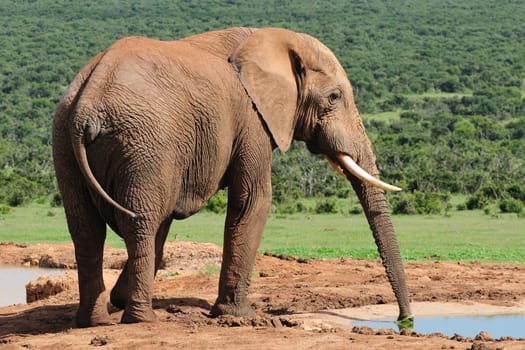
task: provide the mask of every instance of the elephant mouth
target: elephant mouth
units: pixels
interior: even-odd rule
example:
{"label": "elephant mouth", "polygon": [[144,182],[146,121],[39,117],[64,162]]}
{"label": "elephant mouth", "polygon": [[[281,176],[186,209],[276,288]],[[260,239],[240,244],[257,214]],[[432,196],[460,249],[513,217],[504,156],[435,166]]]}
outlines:
{"label": "elephant mouth", "polygon": [[325,157],[328,162],[339,174],[348,179],[348,175],[350,174],[354,176],[363,182],[375,187],[388,191],[395,192],[403,190],[396,186],[389,184],[378,179],[371,175],[363,169],[349,156],[342,153],[338,153],[334,156],[325,155]]}

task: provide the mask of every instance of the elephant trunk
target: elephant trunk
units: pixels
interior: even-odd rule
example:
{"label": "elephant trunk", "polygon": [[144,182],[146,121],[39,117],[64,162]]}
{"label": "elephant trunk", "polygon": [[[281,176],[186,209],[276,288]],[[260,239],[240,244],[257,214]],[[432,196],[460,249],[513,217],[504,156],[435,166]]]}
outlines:
{"label": "elephant trunk", "polygon": [[391,285],[399,306],[399,320],[411,320],[411,313],[404,269],[399,247],[392,222],[389,213],[387,202],[383,190],[398,191],[402,189],[385,183],[377,178],[378,171],[375,162],[375,157],[370,149],[371,156],[360,158],[368,160],[368,163],[364,166],[365,170],[358,166],[349,156],[340,154],[333,157],[326,157],[331,166],[350,181],[360,201],[363,208],[373,235],[388,278]]}
{"label": "elephant trunk", "polygon": [[391,285],[399,306],[399,315],[398,320],[404,320],[412,317],[409,301],[404,269],[397,240],[388,210],[386,199],[382,190],[376,188],[369,185],[364,185],[358,181],[352,181],[352,185],[358,196],[363,207],[372,232],[389,281]]}

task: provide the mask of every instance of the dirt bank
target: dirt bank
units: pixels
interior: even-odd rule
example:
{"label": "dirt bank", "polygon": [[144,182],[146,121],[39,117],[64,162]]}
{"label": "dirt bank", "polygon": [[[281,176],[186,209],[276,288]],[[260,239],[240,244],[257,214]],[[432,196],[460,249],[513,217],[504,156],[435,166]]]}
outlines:
{"label": "dirt bank", "polygon": [[[91,349],[97,345],[109,349],[151,349],[164,348],[187,349],[208,349],[218,347],[225,349],[483,349],[525,349],[525,340],[511,339],[492,339],[489,334],[482,334],[476,339],[396,332],[392,330],[375,330],[351,327],[350,320],[396,315],[395,300],[380,262],[350,259],[324,260],[303,260],[286,257],[258,256],[250,296],[258,317],[249,319],[228,317],[208,318],[209,310],[216,296],[221,249],[211,244],[184,242],[169,242],[166,247],[165,265],[158,275],[155,286],[154,307],[160,321],[154,324],[118,325],[121,312],[114,309],[112,315],[115,325],[85,329],[71,328],[78,298],[76,275],[74,270],[59,278],[53,277],[48,284],[59,283],[58,294],[24,305],[17,305],[0,308],[0,348],[5,349]],[[415,262],[406,264],[407,277],[415,314],[458,313],[485,313],[494,309],[525,313],[525,265],[470,263]],[[50,245],[21,245],[2,243],[0,247],[0,264],[49,266],[75,268],[72,244]],[[124,250],[108,248],[105,253],[105,279],[109,290],[126,258]]]}

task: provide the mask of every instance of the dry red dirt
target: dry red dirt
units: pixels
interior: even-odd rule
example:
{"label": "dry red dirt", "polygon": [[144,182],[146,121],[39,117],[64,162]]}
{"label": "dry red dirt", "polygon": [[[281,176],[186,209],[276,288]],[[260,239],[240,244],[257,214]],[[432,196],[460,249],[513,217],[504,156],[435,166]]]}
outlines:
{"label": "dry red dirt", "polygon": [[[250,296],[258,317],[248,319],[228,317],[210,318],[208,314],[217,292],[218,272],[221,249],[211,244],[180,242],[169,242],[166,247],[165,265],[156,278],[154,306],[159,322],[150,324],[119,325],[120,311],[111,310],[116,325],[83,329],[72,328],[78,297],[76,273],[72,271],[61,277],[42,278],[28,286],[37,299],[48,293],[59,293],[31,303],[0,308],[0,349],[90,349],[100,346],[109,349],[209,349],[213,348],[234,349],[525,349],[525,339],[492,339],[489,334],[481,334],[475,339],[438,335],[424,335],[408,332],[401,334],[393,330],[377,330],[351,327],[350,322],[355,319],[376,316],[383,310],[395,317],[396,306],[385,306],[395,301],[380,262],[350,259],[324,260],[301,260],[288,257],[258,256]],[[477,305],[477,310],[489,310],[495,306],[525,312],[525,265],[479,263],[410,262],[405,265],[414,310],[452,310],[460,314],[462,308]],[[0,264],[75,267],[72,244],[50,245],[46,244],[26,245],[0,243]],[[116,279],[126,255],[123,250],[108,248],[105,253],[105,280],[109,290]],[[377,309],[376,305],[387,307]]]}

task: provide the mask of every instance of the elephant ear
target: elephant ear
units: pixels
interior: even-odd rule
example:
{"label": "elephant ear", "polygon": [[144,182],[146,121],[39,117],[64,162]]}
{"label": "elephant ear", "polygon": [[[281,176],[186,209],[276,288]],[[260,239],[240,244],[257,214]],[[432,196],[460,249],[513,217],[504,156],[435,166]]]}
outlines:
{"label": "elephant ear", "polygon": [[298,34],[287,30],[274,28],[258,29],[242,43],[230,57],[230,61],[238,73],[241,82],[267,126],[272,136],[274,141],[281,151],[286,152],[289,148],[293,137],[296,118],[297,107],[300,96],[300,82],[304,79],[305,68],[297,52],[296,48],[303,40]]}

